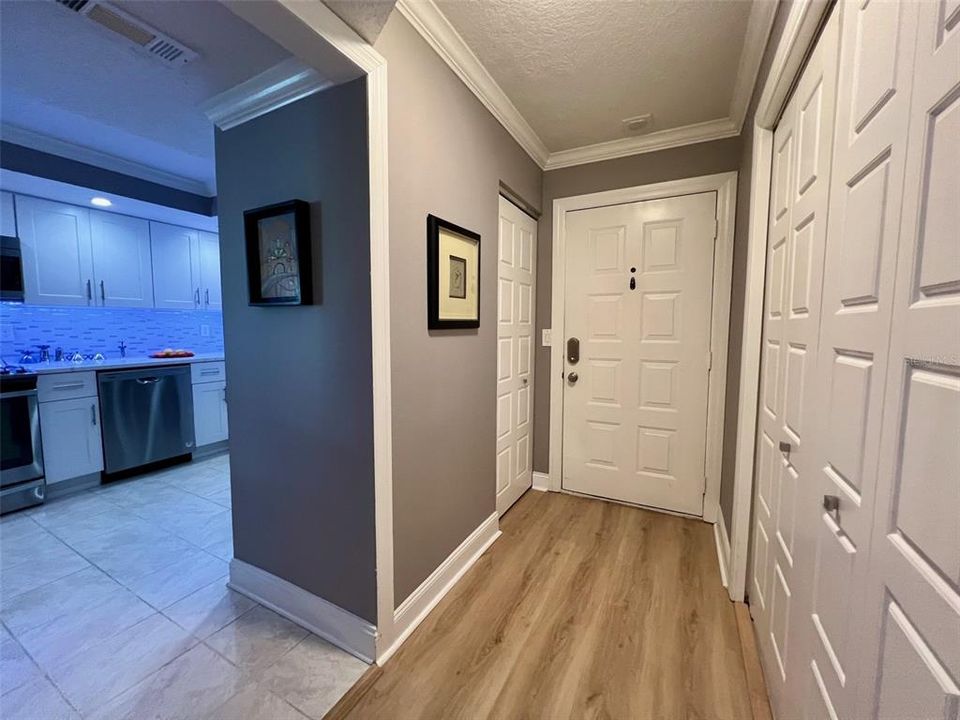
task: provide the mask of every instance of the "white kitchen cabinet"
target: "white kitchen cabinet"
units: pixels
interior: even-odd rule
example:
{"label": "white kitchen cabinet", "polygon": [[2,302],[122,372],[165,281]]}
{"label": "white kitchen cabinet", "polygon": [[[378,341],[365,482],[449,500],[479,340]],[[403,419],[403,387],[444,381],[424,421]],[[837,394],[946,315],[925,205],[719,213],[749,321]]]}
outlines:
{"label": "white kitchen cabinet", "polygon": [[91,237],[93,250],[94,290],[96,304],[113,307],[153,307],[154,301],[151,255],[150,224],[147,220],[112,213],[90,210]]}
{"label": "white kitchen cabinet", "polygon": [[201,307],[199,231],[156,222],[150,222],[150,229],[153,265],[152,269],[155,307],[160,308],[185,309],[197,309]]}
{"label": "white kitchen cabinet", "polygon": [[210,310],[222,310],[222,304],[219,237],[217,234],[200,231],[199,236],[200,282],[202,301],[202,308]]}
{"label": "white kitchen cabinet", "polygon": [[51,484],[101,471],[103,467],[99,404],[97,396],[49,402],[40,402],[39,407],[40,423],[46,482]]}
{"label": "white kitchen cabinet", "polygon": [[13,193],[2,191],[0,194],[0,235],[7,236],[17,236]]}
{"label": "white kitchen cabinet", "polygon": [[94,275],[89,209],[25,196],[16,196],[16,218],[21,246],[26,303],[53,305],[95,305],[93,290]]}
{"label": "white kitchen cabinet", "polygon": [[199,447],[226,440],[228,436],[226,385],[225,381],[197,383],[192,386],[193,394],[194,421],[196,446]]}

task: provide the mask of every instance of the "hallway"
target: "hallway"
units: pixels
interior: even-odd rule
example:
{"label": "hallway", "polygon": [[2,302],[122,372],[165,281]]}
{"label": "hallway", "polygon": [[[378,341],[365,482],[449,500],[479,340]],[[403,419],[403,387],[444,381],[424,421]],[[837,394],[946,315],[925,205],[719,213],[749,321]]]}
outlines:
{"label": "hallway", "polygon": [[720,582],[711,524],[576,496],[530,491],[501,520],[502,537],[477,562],[382,669],[373,668],[327,718],[588,718],[750,718],[751,712],[734,610]]}

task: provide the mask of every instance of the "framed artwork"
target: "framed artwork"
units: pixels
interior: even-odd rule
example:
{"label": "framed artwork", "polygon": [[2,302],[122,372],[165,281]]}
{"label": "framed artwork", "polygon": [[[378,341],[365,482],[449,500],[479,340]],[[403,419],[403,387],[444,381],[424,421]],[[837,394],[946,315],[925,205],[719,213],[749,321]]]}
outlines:
{"label": "framed artwork", "polygon": [[479,313],[480,265],[480,235],[432,215],[427,215],[428,329],[439,329],[478,328],[480,323]]}
{"label": "framed artwork", "polygon": [[310,205],[301,199],[244,211],[244,223],[250,305],[276,306],[293,305],[309,305],[312,301]]}

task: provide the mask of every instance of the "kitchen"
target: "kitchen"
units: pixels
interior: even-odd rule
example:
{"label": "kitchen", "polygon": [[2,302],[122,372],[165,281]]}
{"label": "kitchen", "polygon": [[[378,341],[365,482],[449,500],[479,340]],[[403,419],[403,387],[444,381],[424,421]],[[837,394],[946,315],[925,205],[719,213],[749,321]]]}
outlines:
{"label": "kitchen", "polygon": [[[227,396],[220,303],[219,238],[208,229],[216,218],[185,218],[197,227],[180,226],[114,212],[113,200],[93,194],[88,207],[3,190],[2,194],[3,304],[0,310],[4,452],[0,510],[5,514],[169,464],[227,450]],[[56,183],[47,183],[49,195],[57,195]]]}

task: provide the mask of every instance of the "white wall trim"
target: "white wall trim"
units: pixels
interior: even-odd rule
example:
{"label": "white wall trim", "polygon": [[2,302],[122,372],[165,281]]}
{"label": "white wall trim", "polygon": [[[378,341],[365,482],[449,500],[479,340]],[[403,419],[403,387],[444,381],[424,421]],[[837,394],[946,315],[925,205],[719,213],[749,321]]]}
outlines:
{"label": "white wall trim", "polygon": [[532,476],[532,489],[539,491],[550,491],[550,478],[549,474],[536,471],[533,471]]}
{"label": "white wall trim", "polygon": [[390,339],[391,328],[390,311],[388,140],[388,81],[386,59],[361,38],[322,2],[303,2],[299,0],[274,0],[283,11],[280,18],[274,14],[248,11],[270,9],[262,4],[226,1],[228,7],[256,27],[277,39],[291,31],[286,21],[292,16],[320,37],[366,77],[368,109],[368,134],[371,304],[375,525],[376,543],[377,636],[375,657],[379,659],[386,649],[394,645],[396,634],[394,619],[392,404]]}
{"label": "white wall trim", "polygon": [[376,628],[365,620],[330,602],[262,569],[234,558],[230,563],[229,587],[265,606],[368,663],[374,662],[376,647]]}
{"label": "white wall trim", "polygon": [[501,534],[499,527],[499,514],[495,511],[475,529],[421,584],[412,594],[401,603],[394,613],[394,623],[398,633],[394,641],[388,649],[378,656],[378,664],[383,665],[395,652],[430,612]]}
{"label": "white wall trim", "polygon": [[120,173],[182,191],[206,197],[215,195],[215,189],[203,181],[171,173],[131,160],[49,136],[24,128],[3,123],[0,127],[0,137],[3,141],[15,144],[107,170]]}
{"label": "white wall trim", "polygon": [[397,0],[398,10],[542,169],[548,170],[590,163],[735,136],[740,133],[778,3],[766,0],[755,0],[751,9],[738,68],[738,74],[728,116],[694,124],[559,151],[551,152],[461,36],[432,0]]}
{"label": "white wall trim", "polygon": [[290,57],[259,74],[213,97],[201,104],[200,108],[213,123],[222,130],[230,129],[327,88],[334,84],[315,69],[295,57]]}
{"label": "white wall trim", "polygon": [[755,118],[750,191],[750,215],[748,219],[747,264],[745,289],[735,470],[733,512],[730,533],[729,594],[732,601],[742,602],[746,595],[748,554],[753,486],[761,356],[762,322],[765,282],[766,245],[772,163],[773,130],[816,35],[829,4],[826,0],[798,0],[791,5],[789,15],[761,94]]}
{"label": "white wall trim", "polygon": [[619,139],[550,153],[544,167],[549,170],[614,159],[623,157],[736,136],[740,130],[730,118],[723,118],[654,132],[644,135]]}
{"label": "white wall trim", "polygon": [[771,0],[754,0],[751,6],[744,42],[739,63],[734,91],[729,114],[739,133],[742,129],[757,80],[760,67],[776,14],[779,3]]}
{"label": "white wall trim", "polygon": [[729,577],[728,570],[729,566],[730,548],[729,541],[722,513],[720,512],[714,525],[714,534],[717,551],[720,575],[722,584],[725,588],[729,588]]}
{"label": "white wall trim", "polygon": [[564,275],[566,242],[565,229],[567,212],[588,208],[642,201],[710,191],[717,191],[717,208],[718,228],[714,257],[711,339],[713,358],[708,394],[706,454],[705,461],[706,482],[703,512],[704,521],[713,522],[718,515],[726,380],[726,369],[736,196],[737,172],[730,172],[557,199],[553,208],[553,238],[552,333],[550,389],[550,441],[549,488],[554,491],[562,490],[563,436],[563,386],[565,291]]}
{"label": "white wall trim", "polygon": [[549,153],[543,142],[462,38],[432,0],[398,0],[396,7],[418,32],[539,166],[543,168]]}

